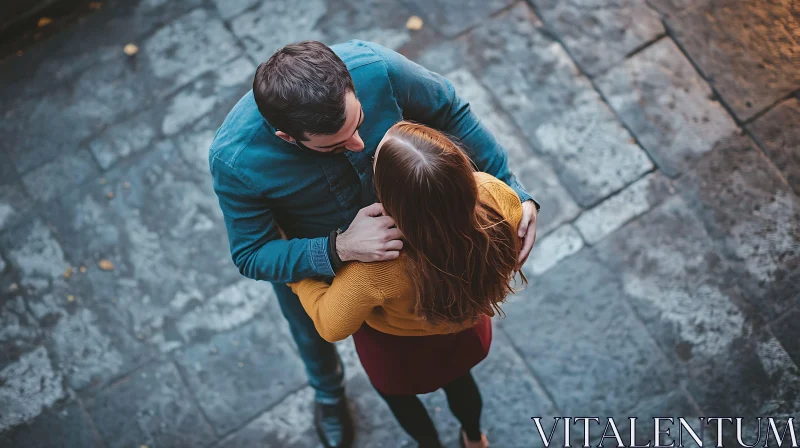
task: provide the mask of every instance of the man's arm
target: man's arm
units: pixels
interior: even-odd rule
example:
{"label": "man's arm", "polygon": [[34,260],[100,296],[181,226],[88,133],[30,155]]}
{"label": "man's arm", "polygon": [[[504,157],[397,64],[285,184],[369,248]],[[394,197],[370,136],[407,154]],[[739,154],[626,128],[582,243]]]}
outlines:
{"label": "man's arm", "polygon": [[385,62],[399,105],[403,111],[404,118],[419,122],[454,136],[461,141],[479,170],[491,174],[511,187],[517,194],[522,202],[532,199],[531,195],[525,190],[508,168],[506,151],[472,112],[467,102],[458,96],[452,83],[442,76],[432,72],[393,51],[375,44],[370,44],[371,48],[382,57]]}
{"label": "man's arm", "polygon": [[283,240],[273,214],[265,200],[249,185],[238,176],[230,166],[213,157],[210,163],[214,188],[222,210],[227,231],[233,261],[242,275],[252,279],[274,282],[291,282],[314,276],[334,276],[327,251],[328,238],[297,239]]}

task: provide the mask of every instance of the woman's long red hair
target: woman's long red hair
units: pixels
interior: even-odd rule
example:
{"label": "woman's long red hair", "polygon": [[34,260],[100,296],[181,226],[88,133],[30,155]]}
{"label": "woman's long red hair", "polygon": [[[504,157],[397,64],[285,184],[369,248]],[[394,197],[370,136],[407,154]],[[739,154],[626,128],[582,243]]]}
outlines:
{"label": "woman's long red hair", "polygon": [[405,240],[404,251],[410,264],[408,270],[416,292],[415,313],[433,324],[448,322],[457,323],[500,312],[499,305],[513,289],[512,284],[515,266],[521,243],[516,234],[515,223],[509,223],[495,208],[481,202],[472,164],[464,152],[444,134],[422,125],[405,121],[392,126],[379,150],[374,179],[377,194],[386,211],[395,221]]}

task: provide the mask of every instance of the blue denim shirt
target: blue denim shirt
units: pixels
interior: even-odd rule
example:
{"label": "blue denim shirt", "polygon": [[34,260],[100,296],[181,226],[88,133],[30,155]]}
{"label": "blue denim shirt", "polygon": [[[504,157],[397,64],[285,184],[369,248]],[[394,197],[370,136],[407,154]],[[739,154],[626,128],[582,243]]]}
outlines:
{"label": "blue denim shirt", "polygon": [[[334,276],[327,252],[327,236],[334,228],[346,229],[360,209],[377,201],[373,186],[372,157],[379,142],[390,127],[402,119],[414,120],[460,138],[478,168],[506,182],[524,201],[531,198],[508,169],[505,151],[471,111],[468,103],[458,97],[452,84],[442,76],[427,70],[393,51],[373,43],[354,40],[331,47],[346,65],[353,79],[357,96],[364,110],[364,120],[359,132],[365,144],[364,151],[334,155],[305,151],[277,137],[274,129],[259,113],[251,90],[242,98],[229,114],[216,134],[209,152],[209,160],[213,183],[224,217],[233,261],[243,275],[252,279],[276,282],[291,282],[314,276]],[[277,225],[287,233],[288,240],[282,240]]]}

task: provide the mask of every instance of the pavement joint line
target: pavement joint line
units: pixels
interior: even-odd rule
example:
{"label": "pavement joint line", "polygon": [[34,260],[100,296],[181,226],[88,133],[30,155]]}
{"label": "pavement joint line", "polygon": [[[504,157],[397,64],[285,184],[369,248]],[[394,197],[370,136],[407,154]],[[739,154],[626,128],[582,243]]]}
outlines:
{"label": "pavement joint line", "polygon": [[[652,174],[660,173],[669,180],[670,184],[674,188],[672,184],[674,180],[658,170],[656,167],[644,173],[622,188],[610,194],[593,206],[582,210],[579,214],[570,220],[565,222],[573,225],[578,233],[582,238],[586,247],[592,247],[600,243],[630,223],[650,213],[651,211],[670,198],[678,194],[677,189],[672,193],[659,200],[652,203],[648,209],[642,213],[636,215],[625,221],[615,229],[593,244],[588,242],[578,227],[573,224],[585,213],[590,211],[616,196],[620,195],[626,189],[635,183]],[[552,229],[551,231],[546,234],[552,233]]]}
{"label": "pavement joint line", "polygon": [[[744,125],[724,99],[717,89],[709,80],[705,73],[700,68],[686,50],[679,40],[675,38],[674,32],[668,25],[667,21],[662,18],[662,24],[665,29],[667,34],[682,54],[691,65],[700,78],[704,80],[712,92],[711,100],[717,102],[722,106],[740,129],[744,127]],[[690,7],[683,10],[682,13],[691,9],[693,7]],[[692,6],[696,7],[702,3],[699,2]]]}
{"label": "pavement joint line", "polygon": [[[625,129],[640,149],[644,152],[648,159],[654,167],[658,167],[658,165],[653,157],[650,153],[641,143],[637,136],[611,105],[607,98],[598,87],[594,79],[577,61],[572,53],[555,31],[548,28],[547,24],[539,13],[538,8],[533,4],[533,0],[527,0],[526,3],[543,25],[539,30],[547,37],[557,43],[566,53],[571,61],[575,66],[579,74],[585,77],[590,83],[595,92],[596,92],[604,105],[608,108],[615,118],[618,124]],[[613,67],[617,67],[626,60],[625,59],[615,62]],[[587,209],[595,206],[598,202],[587,205]]]}
{"label": "pavement joint line", "polygon": [[200,405],[199,401],[189,383],[186,379],[184,370],[178,362],[176,362],[173,350],[168,357],[170,364],[171,362],[176,369],[179,377],[183,385],[186,389],[194,406],[196,407],[203,419],[206,425],[210,428],[212,433],[219,439],[219,434],[204,410]]}
{"label": "pavement joint line", "polygon": [[769,156],[764,149],[764,145],[761,140],[757,138],[757,137],[750,128],[750,126],[744,126],[741,128],[741,132],[749,137],[755,144],[761,156],[765,158],[767,162],[772,168],[774,172],[774,175],[778,176],[782,181],[785,184],[791,188],[791,185],[788,180],[783,171],[779,169],[773,160]]}
{"label": "pavement joint line", "polygon": [[100,441],[102,445],[102,448],[107,448],[108,444],[105,439],[101,432],[98,430],[93,418],[87,411],[81,397],[76,397],[75,401],[76,401],[78,406],[84,417],[89,424],[90,428],[96,439]]}
{"label": "pavement joint line", "polygon": [[565,415],[560,408],[558,403],[555,399],[554,395],[546,388],[534,369],[522,353],[516,343],[515,339],[511,337],[503,325],[499,325],[500,330],[508,340],[511,347],[514,352],[520,359],[531,377],[535,383],[544,394],[549,401],[555,411],[560,415]]}
{"label": "pavement joint line", "polygon": [[[302,385],[290,390],[272,405],[258,412],[252,417],[247,419],[240,425],[230,430],[226,433],[218,437],[217,441],[212,446],[216,446],[223,441],[232,435],[243,429],[251,423],[261,417],[265,414],[272,411],[275,408],[281,404],[292,395],[301,391],[307,387],[311,387],[307,381],[302,384]],[[214,431],[214,432],[216,436],[216,431]]]}
{"label": "pavement joint line", "polygon": [[742,127],[747,127],[751,125],[756,121],[774,109],[782,103],[788,101],[797,96],[800,95],[800,88],[796,89],[798,90],[793,91],[782,97],[766,107],[762,110],[758,112],[748,119],[742,122]]}

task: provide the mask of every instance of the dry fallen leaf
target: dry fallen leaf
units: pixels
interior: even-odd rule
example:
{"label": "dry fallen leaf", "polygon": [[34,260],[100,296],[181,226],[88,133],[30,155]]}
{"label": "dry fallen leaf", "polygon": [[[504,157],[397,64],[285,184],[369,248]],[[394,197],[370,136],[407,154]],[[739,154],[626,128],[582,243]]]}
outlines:
{"label": "dry fallen leaf", "polygon": [[140,448],[149,448],[148,445],[140,445]]}
{"label": "dry fallen leaf", "polygon": [[80,266],[79,270],[81,273],[85,273],[87,270],[87,269],[84,265]]}
{"label": "dry fallen leaf", "polygon": [[102,3],[100,2],[93,2],[89,3],[89,9],[95,10],[99,9],[102,5]]}
{"label": "dry fallen leaf", "polygon": [[18,50],[16,53],[17,56],[22,56],[24,54],[22,50]]}
{"label": "dry fallen leaf", "polygon": [[75,299],[76,298],[72,295],[68,295],[67,297],[67,301],[69,302],[73,302]]}
{"label": "dry fallen leaf", "polygon": [[102,270],[109,271],[114,269],[114,266],[112,262],[106,259],[103,259],[98,262],[98,265]]}
{"label": "dry fallen leaf", "polygon": [[107,199],[113,199],[114,197],[114,193],[112,192],[108,192],[106,195]]}
{"label": "dry fallen leaf", "polygon": [[413,31],[417,31],[421,29],[423,25],[423,21],[420,17],[416,16],[410,16],[406,24],[406,28]]}
{"label": "dry fallen leaf", "polygon": [[48,17],[41,17],[38,22],[37,26],[41,28],[51,24],[52,23],[52,19]]}
{"label": "dry fallen leaf", "polygon": [[64,278],[67,279],[71,276],[73,272],[73,268],[71,266],[67,268],[64,274]]}
{"label": "dry fallen leaf", "polygon": [[126,55],[131,56],[137,54],[139,50],[137,46],[133,44],[126,44],[123,50]]}
{"label": "dry fallen leaf", "polygon": [[212,352],[210,353],[217,353],[217,349],[215,347],[211,347],[210,351]]}

